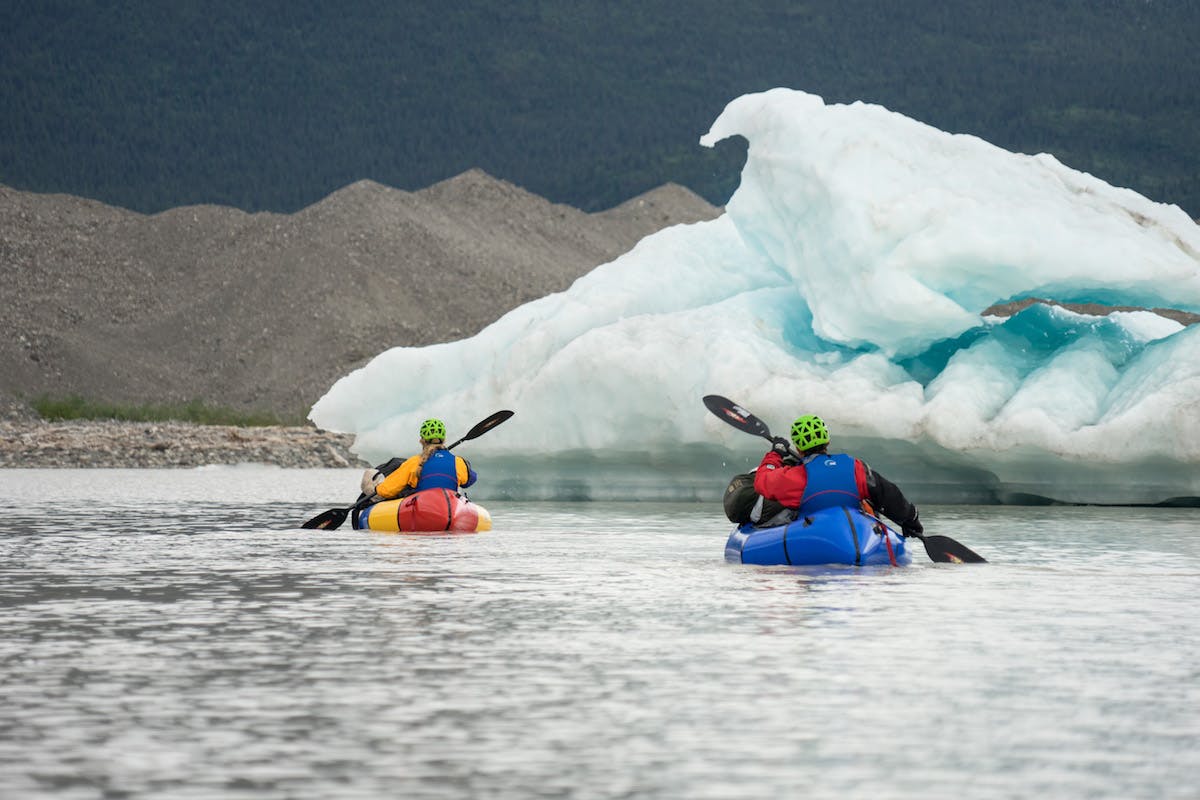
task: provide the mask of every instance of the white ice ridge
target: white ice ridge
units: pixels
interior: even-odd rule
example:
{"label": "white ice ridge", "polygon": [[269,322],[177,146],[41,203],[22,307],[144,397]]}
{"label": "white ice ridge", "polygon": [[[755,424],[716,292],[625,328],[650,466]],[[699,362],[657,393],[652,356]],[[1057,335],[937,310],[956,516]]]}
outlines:
{"label": "white ice ridge", "polygon": [[[802,412],[824,416],[836,441],[851,442],[900,484],[946,483],[956,471],[977,484],[990,482],[997,498],[1048,487],[1042,496],[1073,502],[1152,502],[1200,494],[1200,326],[1186,327],[1148,312],[1088,316],[1038,305],[1004,321],[980,316],[992,304],[1026,297],[1200,311],[1200,230],[1184,212],[1068,168],[1049,155],[1012,154],[975,137],[944,132],[872,104],[828,105],[812,94],[778,88],[732,101],[701,140],[705,146],[738,134],[750,142],[740,185],[719,220],[663,230],[559,293],[519,307],[470,339],[419,348],[392,348],[337,382],[309,414],[320,428],[356,433],[356,450],[372,461],[414,450],[417,427],[426,416],[445,418],[454,436],[500,407],[518,411],[511,421],[469,444],[472,452],[534,457],[568,450],[625,460],[706,444],[755,457],[764,446],[707,414],[699,397],[713,392],[737,399],[780,431]],[[1140,470],[1137,490],[1123,491],[1124,476]]]}

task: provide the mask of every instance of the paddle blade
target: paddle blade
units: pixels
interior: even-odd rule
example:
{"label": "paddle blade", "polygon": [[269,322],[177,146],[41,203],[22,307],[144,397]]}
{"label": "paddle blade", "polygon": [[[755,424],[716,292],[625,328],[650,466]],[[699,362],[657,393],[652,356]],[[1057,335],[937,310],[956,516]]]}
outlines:
{"label": "paddle blade", "polygon": [[773,439],[767,425],[746,409],[729,399],[718,395],[706,395],[702,399],[705,406],[715,415],[727,423],[745,432],[768,439]]}
{"label": "paddle blade", "polygon": [[986,559],[971,550],[957,541],[942,535],[921,536],[922,541],[931,560],[942,563],[987,563]]}
{"label": "paddle blade", "polygon": [[304,523],[301,527],[303,529],[335,529],[341,526],[345,520],[350,510],[349,508],[331,508]]}
{"label": "paddle blade", "polygon": [[465,441],[473,439],[478,437],[512,417],[515,412],[508,410],[501,410],[493,414],[470,429],[467,434],[447,447],[446,449],[451,449]]}
{"label": "paddle blade", "polygon": [[512,417],[515,412],[507,409],[496,412],[486,419],[475,425],[462,439],[467,440],[474,439]]}

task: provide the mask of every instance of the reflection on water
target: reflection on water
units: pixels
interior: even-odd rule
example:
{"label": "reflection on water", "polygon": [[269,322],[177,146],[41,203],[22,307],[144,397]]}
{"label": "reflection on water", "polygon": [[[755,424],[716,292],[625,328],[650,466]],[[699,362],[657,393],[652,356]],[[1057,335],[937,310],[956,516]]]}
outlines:
{"label": "reflection on water", "polygon": [[[1196,511],[1183,509],[931,507],[922,511],[929,531],[955,537],[992,560],[988,565],[934,565],[918,551],[911,568],[755,568],[724,564],[725,524],[718,504],[489,504],[497,530],[476,536],[419,537],[294,529],[358,479],[345,471],[219,470],[0,473],[0,600],[4,621],[0,651],[0,797],[341,798],[420,797],[1193,797],[1200,766],[1200,628],[1193,613],[1200,558]],[[79,505],[44,501],[47,475],[81,489]]]}

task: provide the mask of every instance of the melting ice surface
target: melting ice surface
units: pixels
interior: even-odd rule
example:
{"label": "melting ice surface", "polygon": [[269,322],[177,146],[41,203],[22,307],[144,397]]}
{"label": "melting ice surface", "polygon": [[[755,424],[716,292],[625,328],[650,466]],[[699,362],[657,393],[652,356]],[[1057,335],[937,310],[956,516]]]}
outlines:
{"label": "melting ice surface", "polygon": [[719,497],[725,475],[755,465],[767,445],[708,415],[700,397],[713,392],[735,399],[784,435],[795,416],[816,412],[829,423],[834,447],[862,457],[919,501],[1157,503],[1200,498],[1200,324],[1187,327],[1148,311],[1089,316],[1039,304],[1006,319],[982,315],[992,304],[1026,298],[1200,311],[1200,229],[1184,212],[1066,167],[1049,155],[1014,155],[975,137],[947,133],[872,104],[828,105],[812,94],[777,88],[731,101],[700,142],[707,146],[734,135],[748,139],[748,156],[739,187],[718,220],[664,229],[559,293],[519,307],[470,339],[424,347],[390,349],[336,383],[310,412],[315,425],[356,434],[356,450],[373,462],[413,450],[420,421],[438,415],[459,433],[498,408],[518,411],[512,421],[463,446],[463,452],[532,476],[543,470],[544,487],[509,479],[513,494],[555,495],[545,485],[570,486],[580,497],[638,495],[639,475],[682,476],[675,488],[683,496]]}

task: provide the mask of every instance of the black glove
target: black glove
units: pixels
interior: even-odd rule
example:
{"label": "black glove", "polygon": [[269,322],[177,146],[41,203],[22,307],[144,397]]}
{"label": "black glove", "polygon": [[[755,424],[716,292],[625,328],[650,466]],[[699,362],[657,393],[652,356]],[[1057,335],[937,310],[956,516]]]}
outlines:
{"label": "black glove", "polygon": [[772,451],[778,454],[784,459],[792,455],[791,442],[783,437],[774,437],[772,440]]}
{"label": "black glove", "polygon": [[902,525],[902,533],[904,537],[919,537],[923,532],[923,526],[919,519],[918,513],[914,507],[913,517]]}

